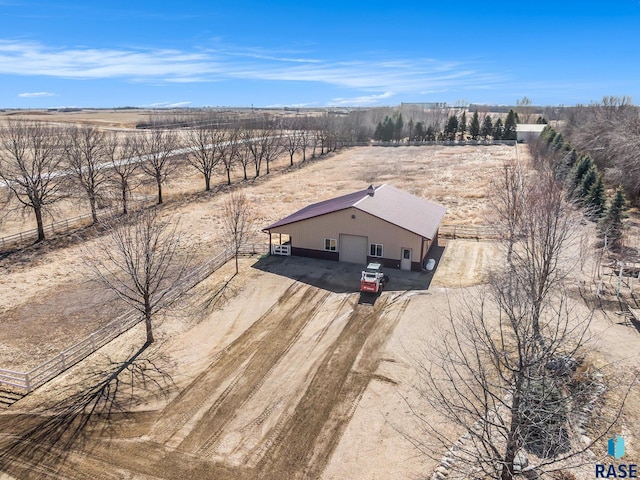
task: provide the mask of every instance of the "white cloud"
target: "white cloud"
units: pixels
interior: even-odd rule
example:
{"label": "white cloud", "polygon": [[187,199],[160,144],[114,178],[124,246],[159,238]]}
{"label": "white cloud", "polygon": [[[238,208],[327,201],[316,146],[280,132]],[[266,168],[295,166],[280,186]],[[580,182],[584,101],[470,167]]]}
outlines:
{"label": "white cloud", "polygon": [[33,75],[80,79],[125,78],[149,78],[186,79],[196,75],[213,74],[221,71],[213,58],[203,53],[188,53],[175,50],[127,50],[82,48],[62,49],[50,48],[34,42],[16,42],[0,41],[0,74]]}
{"label": "white cloud", "polygon": [[[344,61],[334,59],[312,58],[299,52],[271,52],[251,48],[183,51],[172,49],[99,49],[82,47],[66,48],[55,48],[38,43],[0,40],[0,74],[40,76],[74,79],[97,79],[122,78],[132,82],[172,84],[242,79],[285,82],[316,82],[354,90],[357,95],[353,100],[365,105],[388,98],[388,92],[418,94],[425,91],[437,91],[447,88],[479,88],[501,84],[504,80],[501,76],[477,71],[466,64],[429,58],[376,58],[372,60],[361,58]],[[351,99],[336,98],[335,103],[347,102]]]}
{"label": "white cloud", "polygon": [[18,97],[27,98],[48,97],[52,97],[57,96],[57,94],[49,92],[26,92],[18,94]]}
{"label": "white cloud", "polygon": [[391,92],[387,92],[377,95],[371,95],[361,96],[350,98],[335,98],[330,101],[328,105],[335,106],[365,106],[378,104],[382,100],[390,98],[395,95]]}
{"label": "white cloud", "polygon": [[286,108],[284,107],[293,108],[305,108],[318,107],[320,104],[317,102],[310,102],[306,103],[295,103],[291,104],[287,103],[281,103],[265,105],[266,108]]}
{"label": "white cloud", "polygon": [[141,107],[152,108],[175,108],[188,107],[193,102],[188,101],[185,101],[181,102],[158,102],[146,105],[142,105]]}

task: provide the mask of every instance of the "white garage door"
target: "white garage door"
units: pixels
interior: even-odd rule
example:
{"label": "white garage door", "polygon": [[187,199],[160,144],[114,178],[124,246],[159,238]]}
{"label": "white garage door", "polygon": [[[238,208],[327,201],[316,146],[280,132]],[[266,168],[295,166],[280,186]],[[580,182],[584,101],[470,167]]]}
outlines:
{"label": "white garage door", "polygon": [[358,236],[342,234],[340,236],[339,256],[339,260],[343,262],[366,264],[367,260],[367,256],[368,238],[364,236]]}

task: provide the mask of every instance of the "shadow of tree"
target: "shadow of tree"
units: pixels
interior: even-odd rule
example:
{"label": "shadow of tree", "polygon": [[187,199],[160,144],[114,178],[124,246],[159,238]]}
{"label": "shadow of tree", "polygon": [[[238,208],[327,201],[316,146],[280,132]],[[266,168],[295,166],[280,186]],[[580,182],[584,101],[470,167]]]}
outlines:
{"label": "shadow of tree", "polygon": [[150,345],[146,344],[124,361],[111,361],[101,362],[100,369],[90,372],[77,383],[64,391],[75,391],[65,398],[55,402],[40,413],[4,415],[0,432],[4,438],[0,437],[0,470],[18,478],[40,478],[56,474],[70,452],[82,449],[88,439],[93,437],[110,438],[114,436],[118,426],[131,415],[131,409],[139,403],[143,393],[166,396],[174,383],[169,374],[162,368],[163,358],[147,349]]}

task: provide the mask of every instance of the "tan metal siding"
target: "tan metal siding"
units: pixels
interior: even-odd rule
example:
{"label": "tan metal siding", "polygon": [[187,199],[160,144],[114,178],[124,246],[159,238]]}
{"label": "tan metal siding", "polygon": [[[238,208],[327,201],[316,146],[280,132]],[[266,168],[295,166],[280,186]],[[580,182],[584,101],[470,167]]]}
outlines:
{"label": "tan metal siding", "polygon": [[421,251],[421,237],[417,235],[355,208],[349,208],[339,211],[271,229],[272,234],[282,233],[290,235],[292,247],[320,250],[324,250],[324,238],[332,238],[339,240],[339,234],[364,236],[368,237],[369,243],[383,244],[383,257],[400,260],[402,247],[413,249],[413,257],[417,262]]}

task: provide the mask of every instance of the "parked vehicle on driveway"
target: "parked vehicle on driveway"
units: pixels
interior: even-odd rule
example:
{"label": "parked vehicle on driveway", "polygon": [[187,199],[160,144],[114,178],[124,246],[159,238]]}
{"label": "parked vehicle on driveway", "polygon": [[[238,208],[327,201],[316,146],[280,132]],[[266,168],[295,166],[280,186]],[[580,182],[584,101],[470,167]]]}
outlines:
{"label": "parked vehicle on driveway", "polygon": [[387,279],[382,270],[382,265],[379,263],[369,263],[365,270],[361,272],[360,292],[377,293],[381,292]]}

